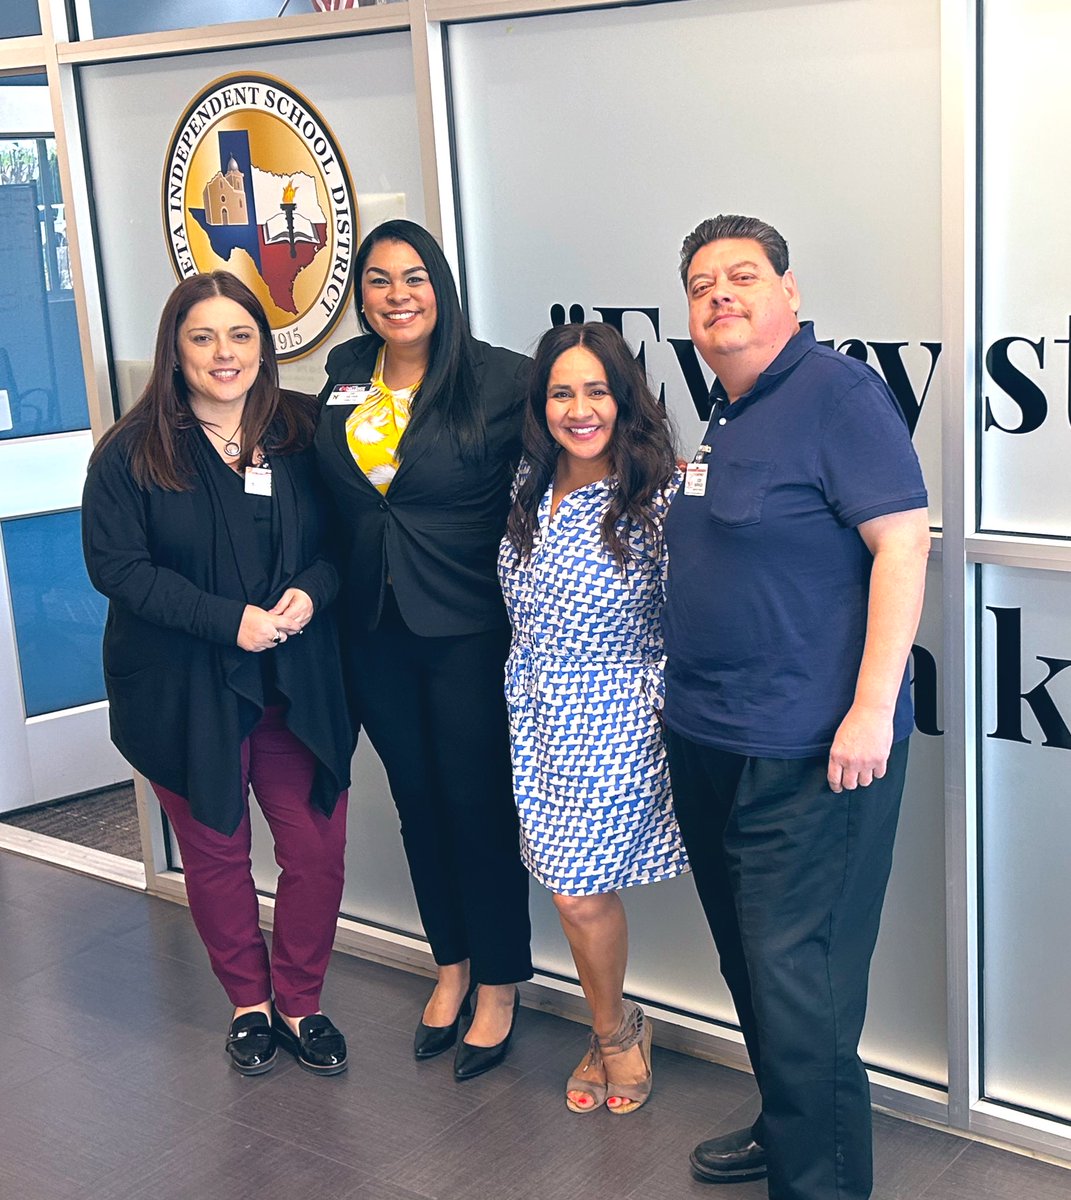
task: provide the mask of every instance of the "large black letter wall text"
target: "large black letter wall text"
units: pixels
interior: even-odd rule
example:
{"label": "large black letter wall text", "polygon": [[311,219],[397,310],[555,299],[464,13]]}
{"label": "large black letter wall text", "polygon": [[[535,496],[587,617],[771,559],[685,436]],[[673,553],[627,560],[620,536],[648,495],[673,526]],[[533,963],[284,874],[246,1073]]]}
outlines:
{"label": "large black letter wall text", "polygon": [[[1010,348],[1018,342],[1032,349],[1040,370],[1045,370],[1045,336],[1035,341],[1023,336],[1009,336],[995,340],[985,354],[985,369],[993,383],[1018,407],[1021,417],[1016,425],[1002,425],[996,418],[988,395],[983,396],[984,429],[1015,435],[1027,434],[1041,427],[1051,409],[1043,389],[1011,362]],[[870,362],[882,375],[897,400],[913,436],[934,379],[943,344],[934,340],[917,343],[930,356],[927,374],[919,392],[911,380],[902,353],[913,345],[906,341],[870,341],[852,337],[838,343],[828,338],[821,343],[860,361]],[[666,337],[665,342],[671,346],[696,413],[703,422],[710,418],[709,390],[700,360],[689,338]],[[592,312],[624,334],[623,326],[625,314],[638,314],[650,322],[656,342],[661,342],[660,311],[656,306],[592,306]],[[553,325],[587,320],[584,305],[553,303],[548,312]],[[1052,338],[1053,344],[1071,346],[1071,316],[1068,317],[1068,338]],[[1071,423],[1071,363],[1069,359],[1067,411]],[[641,340],[637,353],[637,360],[646,367],[646,344]],[[660,386],[659,398],[665,403],[665,381]]]}
{"label": "large black letter wall text", "polygon": [[931,736],[943,736],[943,731],[938,724],[939,695],[937,662],[933,654],[920,645],[914,644],[911,651],[911,664],[912,670],[911,681],[916,729],[921,733]]}
{"label": "large black letter wall text", "polygon": [[1035,657],[1047,667],[1047,673],[1041,681],[1027,691],[1022,690],[1021,665],[1021,609],[986,606],[996,620],[995,669],[996,727],[987,737],[1029,744],[1032,740],[1024,735],[1022,725],[1022,703],[1029,707],[1043,734],[1042,746],[1071,749],[1071,733],[1047,689],[1052,680],[1071,664],[1069,660],[1040,655]]}
{"label": "large black letter wall text", "polygon": [[1006,393],[1020,409],[1022,415],[1020,423],[1015,427],[1001,426],[993,415],[988,396],[984,397],[984,428],[988,430],[995,427],[1005,432],[1020,434],[1031,432],[1040,427],[1046,417],[1048,409],[1046,398],[1041,389],[1017,369],[1010,361],[1009,347],[1018,342],[1031,346],[1034,350],[1040,367],[1044,367],[1044,338],[1035,343],[1024,337],[1006,337],[994,342],[986,353],[986,368],[994,383]]}

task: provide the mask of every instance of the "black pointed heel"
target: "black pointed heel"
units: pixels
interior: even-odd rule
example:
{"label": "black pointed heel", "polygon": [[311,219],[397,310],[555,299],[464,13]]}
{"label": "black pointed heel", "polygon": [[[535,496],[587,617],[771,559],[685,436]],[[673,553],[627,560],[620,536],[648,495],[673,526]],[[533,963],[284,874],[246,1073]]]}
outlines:
{"label": "black pointed heel", "polygon": [[417,1027],[414,1037],[414,1055],[417,1060],[424,1060],[436,1057],[452,1047],[456,1042],[462,1017],[468,1017],[472,1010],[472,997],[478,984],[472,982],[469,986],[454,1021],[449,1026],[430,1026],[420,1022]]}
{"label": "black pointed heel", "polygon": [[474,1078],[494,1068],[504,1060],[509,1049],[515,1027],[517,1014],[519,1007],[519,991],[515,990],[512,1015],[509,1029],[504,1039],[495,1045],[488,1047],[473,1046],[462,1041],[458,1046],[454,1064],[454,1079],[459,1082]]}

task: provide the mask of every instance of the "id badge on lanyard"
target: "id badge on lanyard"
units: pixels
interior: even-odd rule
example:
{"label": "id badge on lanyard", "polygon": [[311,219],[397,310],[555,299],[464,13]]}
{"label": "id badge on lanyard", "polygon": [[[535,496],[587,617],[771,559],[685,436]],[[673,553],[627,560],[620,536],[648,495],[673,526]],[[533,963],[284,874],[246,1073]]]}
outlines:
{"label": "id badge on lanyard", "polygon": [[245,494],[271,497],[272,493],[272,473],[270,467],[265,464],[260,466],[250,466],[244,470]]}
{"label": "id badge on lanyard", "polygon": [[684,492],[685,496],[705,496],[709,469],[709,465],[705,460],[711,449],[709,445],[704,444],[699,446],[692,462],[687,465],[685,473]]}
{"label": "id badge on lanyard", "polygon": [[339,384],[333,389],[325,403],[327,406],[338,405],[353,406],[365,402],[371,391],[371,384]]}

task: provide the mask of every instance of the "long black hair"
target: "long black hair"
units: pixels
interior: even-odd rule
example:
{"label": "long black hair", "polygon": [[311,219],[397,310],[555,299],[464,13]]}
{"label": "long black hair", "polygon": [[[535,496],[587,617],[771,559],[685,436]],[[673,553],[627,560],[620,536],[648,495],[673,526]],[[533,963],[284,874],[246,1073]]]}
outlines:
{"label": "long black hair", "polygon": [[423,262],[436,300],[437,318],[430,342],[428,367],[413,402],[412,417],[398,447],[398,459],[403,457],[407,443],[419,438],[431,411],[439,411],[444,426],[454,438],[463,457],[473,459],[481,458],[485,447],[485,424],[483,412],[478,403],[471,334],[461,308],[454,276],[442,250],[429,231],[411,221],[397,218],[380,224],[364,238],[358,250],[354,265],[359,327],[379,341],[383,340],[367,321],[360,299],[365,268],[374,247],[384,242],[402,242],[409,245]]}
{"label": "long black hair", "polygon": [[609,504],[600,526],[603,543],[622,570],[631,558],[628,536],[632,528],[640,528],[657,553],[661,551],[661,530],[652,507],[653,497],[668,486],[676,468],[673,440],[665,410],[652,393],[645,374],[624,339],[612,326],[602,323],[555,325],[543,335],[536,350],[526,400],[522,437],[524,455],[517,492],[507,522],[507,536],[520,561],[531,555],[540,502],[555,474],[561,447],[550,433],[546,420],[547,386],[554,363],[565,351],[581,345],[600,361],[618,410],[609,448],[613,484]]}
{"label": "long black hair", "polygon": [[172,491],[188,490],[191,485],[191,466],[183,452],[184,432],[199,424],[189,404],[189,390],[178,364],[178,333],[191,309],[198,303],[218,296],[234,301],[248,313],[259,333],[261,361],[258,374],[249,391],[242,415],[242,451],[235,464],[241,469],[251,465],[253,452],[259,444],[277,453],[290,453],[310,443],[315,426],[315,405],[294,393],[281,394],[273,335],[265,311],[254,293],[232,273],[220,270],[188,277],[177,285],[165,303],[159,323],[150,378],[136,404],[102,436],[90,459],[92,465],[115,436],[123,435],[129,442],[129,468],[136,483],[145,489],[153,485]]}

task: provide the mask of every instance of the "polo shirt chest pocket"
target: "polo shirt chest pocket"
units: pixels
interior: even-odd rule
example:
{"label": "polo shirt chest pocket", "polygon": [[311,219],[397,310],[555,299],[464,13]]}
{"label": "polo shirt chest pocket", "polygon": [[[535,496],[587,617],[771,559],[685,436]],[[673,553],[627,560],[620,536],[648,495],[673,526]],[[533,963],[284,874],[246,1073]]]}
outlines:
{"label": "polo shirt chest pocket", "polygon": [[709,485],[709,512],[713,520],[725,526],[738,527],[757,523],[761,520],[764,502],[769,487],[773,466],[769,461],[739,459],[712,464]]}

